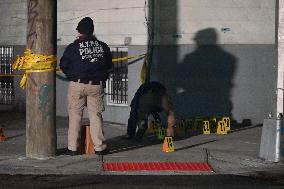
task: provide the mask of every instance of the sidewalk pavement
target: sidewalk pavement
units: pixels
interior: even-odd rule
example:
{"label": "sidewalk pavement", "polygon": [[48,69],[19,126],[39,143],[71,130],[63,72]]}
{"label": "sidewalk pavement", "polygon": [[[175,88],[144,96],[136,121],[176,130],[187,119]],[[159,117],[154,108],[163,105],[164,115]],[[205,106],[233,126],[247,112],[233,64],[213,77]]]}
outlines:
{"label": "sidewalk pavement", "polygon": [[[36,175],[59,174],[67,175],[71,174],[106,175],[120,174],[127,175],[192,175],[207,174],[211,175],[222,174],[232,174],[250,176],[267,176],[272,175],[284,178],[284,165],[279,163],[266,162],[258,158],[262,126],[252,126],[240,129],[225,135],[218,135],[214,134],[208,135],[201,135],[175,140],[174,141],[175,152],[169,153],[162,152],[162,147],[163,141],[160,141],[154,137],[144,137],[143,142],[139,143],[132,141],[121,140],[121,136],[125,134],[126,130],[125,125],[109,123],[104,123],[104,128],[110,153],[104,156],[90,155],[85,155],[71,156],[60,154],[55,157],[42,160],[30,159],[25,157],[25,114],[21,113],[6,112],[6,113],[1,112],[0,119],[0,127],[4,127],[4,132],[7,140],[0,143],[0,174],[31,174]],[[133,171],[109,172],[102,169],[103,162],[150,162],[208,162],[212,167],[214,171],[210,172],[172,171]],[[57,148],[59,152],[67,147],[67,140],[68,118],[57,117]]]}

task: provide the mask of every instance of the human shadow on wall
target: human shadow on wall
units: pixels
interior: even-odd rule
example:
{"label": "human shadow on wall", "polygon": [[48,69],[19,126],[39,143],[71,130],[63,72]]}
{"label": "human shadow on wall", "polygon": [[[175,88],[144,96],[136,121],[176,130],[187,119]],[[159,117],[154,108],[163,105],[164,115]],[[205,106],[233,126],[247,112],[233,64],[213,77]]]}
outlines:
{"label": "human shadow on wall", "polygon": [[178,64],[176,80],[176,94],[173,101],[178,105],[178,111],[181,116],[186,118],[199,116],[203,117],[228,116],[232,118],[232,113],[233,105],[231,99],[231,93],[234,86],[233,80],[235,72],[237,59],[231,54],[222,49],[217,43],[217,34],[215,28],[207,28],[197,32],[194,38],[196,45],[196,49],[192,52],[186,55],[182,62]]}

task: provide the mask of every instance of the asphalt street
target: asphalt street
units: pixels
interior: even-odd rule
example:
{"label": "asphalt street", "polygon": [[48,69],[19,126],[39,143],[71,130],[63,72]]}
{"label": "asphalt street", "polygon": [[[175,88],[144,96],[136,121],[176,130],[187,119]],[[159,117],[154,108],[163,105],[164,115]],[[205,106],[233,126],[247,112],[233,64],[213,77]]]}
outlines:
{"label": "asphalt street", "polygon": [[90,188],[103,189],[125,189],[129,188],[134,189],[140,189],[144,188],[148,189],[166,189],[170,188],[181,189],[187,189],[192,188],[196,189],[223,188],[241,189],[245,188],[252,189],[284,188],[283,177],[281,178],[271,177],[262,175],[245,177],[246,176],[228,175],[181,175],[163,176],[159,175],[153,176],[116,175],[118,176],[111,175],[107,176],[99,175],[56,175],[0,175],[0,188],[11,189],[34,189],[32,188],[41,189],[61,188],[84,189]]}

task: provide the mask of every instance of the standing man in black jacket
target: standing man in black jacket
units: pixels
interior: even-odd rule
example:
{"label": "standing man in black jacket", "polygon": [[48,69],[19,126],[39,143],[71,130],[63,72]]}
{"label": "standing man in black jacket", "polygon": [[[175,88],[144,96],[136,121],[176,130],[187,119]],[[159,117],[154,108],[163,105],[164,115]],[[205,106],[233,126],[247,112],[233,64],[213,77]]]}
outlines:
{"label": "standing man in black jacket", "polygon": [[74,155],[78,154],[78,143],[79,133],[81,126],[81,121],[84,107],[87,106],[90,122],[91,137],[95,147],[95,154],[102,155],[107,154],[107,147],[105,143],[105,138],[103,132],[103,124],[102,113],[104,110],[104,93],[105,83],[113,66],[110,49],[107,44],[99,40],[93,35],[94,29],[93,20],[89,17],[84,17],[78,24],[76,29],[79,34],[77,40],[67,46],[60,61],[60,67],[67,78],[70,81],[68,91],[68,109],[69,119],[68,142],[69,155]]}

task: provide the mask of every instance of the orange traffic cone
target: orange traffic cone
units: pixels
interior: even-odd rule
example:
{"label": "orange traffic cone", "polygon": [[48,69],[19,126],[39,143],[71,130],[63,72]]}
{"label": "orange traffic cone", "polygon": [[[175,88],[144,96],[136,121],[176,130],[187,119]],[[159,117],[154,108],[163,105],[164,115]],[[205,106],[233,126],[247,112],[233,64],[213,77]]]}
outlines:
{"label": "orange traffic cone", "polygon": [[172,137],[165,137],[164,142],[162,149],[163,152],[174,152],[174,148],[173,141]]}
{"label": "orange traffic cone", "polygon": [[80,154],[94,154],[94,145],[91,138],[90,127],[90,125],[83,125],[81,129],[81,132],[79,140],[79,144],[80,144],[78,148]]}
{"label": "orange traffic cone", "polygon": [[92,142],[90,130],[90,126],[86,126],[86,133],[85,148],[85,153],[88,154],[93,154],[95,153],[94,146],[93,142]]}
{"label": "orange traffic cone", "polygon": [[4,133],[4,129],[2,128],[0,128],[0,142],[4,141],[5,139]]}

